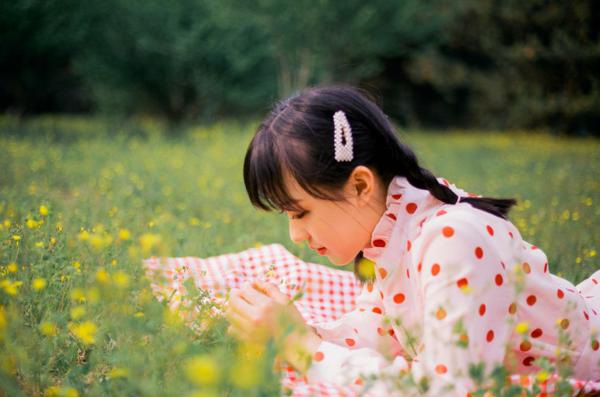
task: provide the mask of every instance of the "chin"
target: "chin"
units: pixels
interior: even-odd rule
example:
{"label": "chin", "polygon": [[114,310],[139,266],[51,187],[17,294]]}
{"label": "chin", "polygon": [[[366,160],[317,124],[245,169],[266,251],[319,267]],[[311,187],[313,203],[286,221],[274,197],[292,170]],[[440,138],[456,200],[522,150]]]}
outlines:
{"label": "chin", "polygon": [[330,257],[328,258],[331,263],[336,266],[341,267],[345,266],[351,263],[352,263],[354,258],[346,259],[341,259],[337,257]]}

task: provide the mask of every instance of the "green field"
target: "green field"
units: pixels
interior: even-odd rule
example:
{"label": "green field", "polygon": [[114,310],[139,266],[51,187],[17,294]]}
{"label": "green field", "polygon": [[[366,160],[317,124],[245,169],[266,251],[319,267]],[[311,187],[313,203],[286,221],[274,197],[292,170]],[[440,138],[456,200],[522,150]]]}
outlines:
{"label": "green field", "polygon": [[[251,207],[245,194],[241,172],[244,153],[257,124],[225,122],[208,127],[174,128],[152,120],[120,122],[91,119],[38,118],[24,122],[6,118],[0,121],[0,395],[43,395],[106,395],[155,396],[272,395],[277,388],[277,378],[270,375],[269,350],[251,355],[265,357],[264,362],[249,361],[237,345],[225,336],[221,322],[202,336],[194,334],[154,299],[142,274],[141,259],[154,254],[172,256],[208,256],[243,250],[261,243],[279,242],[304,260],[325,263],[305,246],[296,246],[287,239],[287,219],[283,215],[262,213]],[[542,248],[548,255],[550,270],[577,283],[600,267],[597,252],[600,248],[600,140],[561,138],[540,133],[419,132],[403,131],[402,138],[414,148],[425,166],[467,191],[485,195],[518,198],[519,204],[509,216],[527,241]]]}

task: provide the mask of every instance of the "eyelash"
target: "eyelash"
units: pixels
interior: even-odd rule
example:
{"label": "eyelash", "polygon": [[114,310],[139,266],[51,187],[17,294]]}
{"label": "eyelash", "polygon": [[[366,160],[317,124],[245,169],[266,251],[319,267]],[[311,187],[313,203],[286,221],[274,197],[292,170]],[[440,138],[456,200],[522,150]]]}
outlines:
{"label": "eyelash", "polygon": [[307,213],[307,211],[304,211],[300,213],[301,214],[291,216],[290,219],[293,220],[297,220],[303,218]]}

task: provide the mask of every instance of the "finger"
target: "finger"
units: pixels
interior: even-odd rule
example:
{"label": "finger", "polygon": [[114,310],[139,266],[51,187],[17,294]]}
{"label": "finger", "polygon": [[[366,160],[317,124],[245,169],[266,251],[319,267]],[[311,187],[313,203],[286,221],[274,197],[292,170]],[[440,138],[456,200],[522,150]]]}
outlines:
{"label": "finger", "polygon": [[289,298],[279,290],[279,288],[273,283],[257,281],[253,283],[254,288],[260,291],[271,298],[277,302],[281,304],[285,304],[289,302]]}
{"label": "finger", "polygon": [[227,312],[235,313],[240,316],[250,320],[254,319],[258,317],[259,311],[256,307],[250,304],[240,296],[234,296],[229,300],[228,305]]}
{"label": "finger", "polygon": [[254,285],[249,285],[248,287],[241,290],[241,297],[249,303],[254,306],[261,306],[267,304],[271,298],[266,294],[259,290],[254,287]]}

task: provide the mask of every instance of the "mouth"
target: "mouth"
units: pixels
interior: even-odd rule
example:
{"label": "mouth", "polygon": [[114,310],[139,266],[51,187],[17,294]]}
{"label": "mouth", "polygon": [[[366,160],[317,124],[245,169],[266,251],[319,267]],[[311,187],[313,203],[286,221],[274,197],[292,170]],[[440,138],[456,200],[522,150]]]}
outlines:
{"label": "mouth", "polygon": [[320,255],[325,255],[325,254],[327,251],[328,250],[324,247],[320,247],[322,248],[318,248],[317,251]]}

